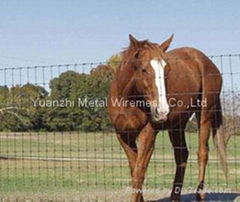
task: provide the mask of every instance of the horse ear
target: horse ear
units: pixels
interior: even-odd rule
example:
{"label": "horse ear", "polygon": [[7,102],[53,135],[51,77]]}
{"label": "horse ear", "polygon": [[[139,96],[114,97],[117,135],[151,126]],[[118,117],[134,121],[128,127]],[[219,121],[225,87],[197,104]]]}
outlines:
{"label": "horse ear", "polygon": [[138,40],[134,38],[130,33],[129,35],[130,45],[137,46],[138,44]]}
{"label": "horse ear", "polygon": [[172,34],[169,39],[168,39],[158,46],[164,51],[164,52],[168,49],[171,43],[174,36],[174,34]]}

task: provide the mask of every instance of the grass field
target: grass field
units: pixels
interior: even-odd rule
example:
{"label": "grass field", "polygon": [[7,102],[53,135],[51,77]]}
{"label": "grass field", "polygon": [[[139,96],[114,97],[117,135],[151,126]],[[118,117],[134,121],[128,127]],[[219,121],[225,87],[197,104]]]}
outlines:
{"label": "grass field", "polygon": [[[110,133],[88,133],[67,132],[63,133],[0,133],[0,194],[1,198],[8,198],[12,199],[17,198],[37,199],[60,200],[66,199],[81,200],[110,200],[129,196],[130,192],[129,186],[130,180],[128,165],[125,155],[120,146],[114,134]],[[145,182],[146,196],[152,199],[167,195],[172,183],[174,175],[175,167],[172,148],[166,133],[159,133],[158,136],[153,156],[149,166]],[[230,171],[230,175],[228,181],[226,182],[222,171],[218,161],[217,155],[211,140],[210,143],[210,158],[207,170],[206,179],[206,187],[212,191],[221,191],[224,189],[230,191],[240,191],[240,148],[238,144],[240,141],[240,136],[233,136],[228,145],[228,155]],[[187,140],[190,152],[189,163],[187,168],[184,187],[186,188],[186,192],[191,192],[197,186],[197,175],[198,171],[197,164],[197,134],[187,134]]]}

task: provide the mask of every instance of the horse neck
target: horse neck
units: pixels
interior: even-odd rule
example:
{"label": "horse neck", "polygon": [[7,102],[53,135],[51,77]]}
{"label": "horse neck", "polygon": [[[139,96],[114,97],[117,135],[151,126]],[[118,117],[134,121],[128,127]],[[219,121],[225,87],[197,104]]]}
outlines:
{"label": "horse neck", "polygon": [[126,98],[132,95],[133,95],[134,85],[133,71],[129,69],[125,68],[126,69],[120,69],[117,74],[117,83],[118,93],[120,97],[126,97]]}

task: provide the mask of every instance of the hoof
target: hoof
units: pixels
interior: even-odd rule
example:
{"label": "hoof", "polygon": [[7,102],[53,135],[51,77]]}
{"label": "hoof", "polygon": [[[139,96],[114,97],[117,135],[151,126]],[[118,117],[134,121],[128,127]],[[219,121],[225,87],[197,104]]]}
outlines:
{"label": "hoof", "polygon": [[205,195],[206,195],[203,191],[199,191],[196,195],[196,201],[204,201],[205,199]]}
{"label": "hoof", "polygon": [[175,202],[179,202],[180,200],[180,195],[171,195],[170,200],[170,201]]}
{"label": "hoof", "polygon": [[201,181],[197,188],[196,197],[196,201],[204,201],[205,199],[204,184],[204,183],[205,182]]}

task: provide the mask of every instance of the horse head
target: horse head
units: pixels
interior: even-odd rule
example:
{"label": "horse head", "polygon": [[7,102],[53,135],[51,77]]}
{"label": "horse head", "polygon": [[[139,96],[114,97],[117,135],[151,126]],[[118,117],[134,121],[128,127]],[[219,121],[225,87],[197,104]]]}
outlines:
{"label": "horse head", "polygon": [[163,122],[167,120],[167,116],[169,112],[169,107],[166,96],[165,77],[165,71],[167,64],[165,57],[165,52],[168,48],[172,40],[173,35],[167,40],[161,44],[152,43],[146,40],[140,42],[131,35],[129,35],[130,44],[128,48],[123,55],[123,60],[127,60],[126,64],[133,70],[132,78],[133,77],[136,90],[139,95],[143,95],[145,101],[149,104],[151,111],[151,115],[152,121],[157,122]]}

